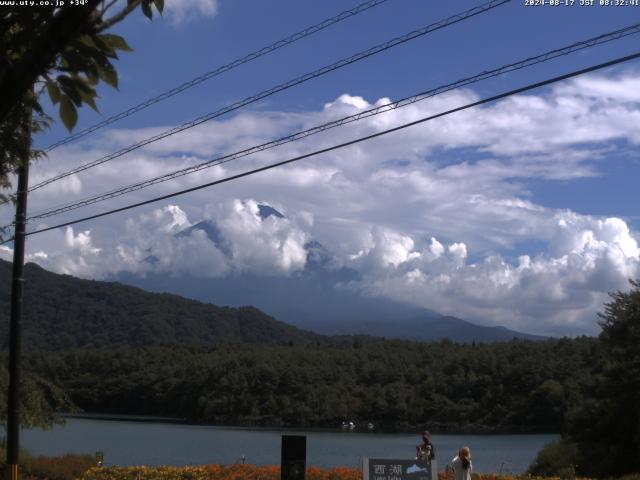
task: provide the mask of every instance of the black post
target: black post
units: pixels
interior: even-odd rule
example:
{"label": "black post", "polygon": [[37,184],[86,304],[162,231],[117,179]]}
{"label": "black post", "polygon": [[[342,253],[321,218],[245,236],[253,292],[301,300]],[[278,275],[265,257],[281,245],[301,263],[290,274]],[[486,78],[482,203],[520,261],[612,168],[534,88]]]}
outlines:
{"label": "black post", "polygon": [[292,435],[283,435],[281,446],[281,480],[305,480],[306,456],[306,436]]}
{"label": "black post", "polygon": [[6,457],[9,480],[19,480],[19,433],[20,427],[19,404],[20,372],[21,328],[24,276],[23,278],[26,223],[27,197],[30,144],[30,132],[31,114],[26,117],[25,131],[25,150],[23,154],[22,165],[17,169],[18,179],[18,184],[16,196],[16,207],[11,302],[9,333],[9,377],[7,427],[7,453]]}

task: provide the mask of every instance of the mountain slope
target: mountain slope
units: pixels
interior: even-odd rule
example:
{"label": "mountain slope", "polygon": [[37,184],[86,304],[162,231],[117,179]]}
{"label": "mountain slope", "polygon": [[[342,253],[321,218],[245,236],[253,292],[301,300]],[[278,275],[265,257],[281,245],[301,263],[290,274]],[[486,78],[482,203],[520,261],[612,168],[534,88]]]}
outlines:
{"label": "mountain slope", "polygon": [[[359,296],[356,292],[334,287],[335,278],[347,278],[354,273],[347,271],[324,271],[310,260],[308,270],[304,275],[288,278],[267,278],[244,275],[238,278],[214,279],[178,278],[151,275],[144,279],[129,277],[127,283],[139,281],[144,288],[177,293],[238,307],[222,307],[166,293],[151,293],[142,289],[115,282],[90,281],[49,272],[34,264],[26,264],[24,339],[25,348],[60,350],[82,347],[105,347],[117,345],[139,346],[173,344],[195,345],[234,342],[261,344],[307,344],[344,342],[346,339],[333,339],[327,336],[361,335],[408,339],[418,341],[436,341],[447,338],[459,343],[502,341],[514,338],[533,339],[542,338],[498,327],[482,327],[454,317],[444,317],[434,312],[384,299]],[[11,264],[0,260],[0,345],[6,348],[9,309]],[[288,322],[282,322],[264,313],[264,309]],[[250,302],[260,308],[241,306]]]}
{"label": "mountain slope", "polygon": [[[211,344],[222,342],[239,342],[269,344],[294,344],[327,343],[330,339],[280,322],[253,307],[228,308],[211,305],[169,294],[150,293],[137,288],[116,283],[85,280],[49,272],[34,264],[25,265],[24,340],[25,348],[60,350],[79,347],[103,347],[116,345]],[[10,294],[11,263],[0,260],[0,311],[3,318],[0,324],[0,344],[6,348]]]}
{"label": "mountain slope", "polygon": [[379,337],[431,342],[447,338],[459,343],[509,341],[515,338],[525,340],[543,340],[549,338],[524,333],[508,329],[502,326],[490,327],[482,326],[451,316],[422,316],[405,316],[393,323],[388,323],[377,321],[363,321],[358,323],[344,324],[336,322],[329,322],[322,324],[309,323],[304,326],[314,331],[329,335],[364,334]]}
{"label": "mountain slope", "polygon": [[[483,327],[455,317],[446,317],[432,310],[382,297],[366,296],[356,287],[362,279],[361,273],[352,268],[341,266],[328,249],[316,240],[310,240],[304,246],[308,256],[304,268],[287,276],[268,276],[240,271],[222,278],[204,278],[183,273],[179,278],[162,272],[137,275],[126,272],[119,273],[113,280],[154,292],[168,292],[206,302],[229,306],[252,305],[288,324],[327,335],[366,335],[422,341],[437,341],[447,337],[461,343],[503,341],[514,339],[539,340],[545,338],[499,327]],[[196,234],[204,234],[232,264],[234,254],[223,232],[213,220],[203,220],[175,234],[177,240]],[[263,220],[273,217],[279,219],[286,218],[271,206],[258,204],[258,217]],[[145,261],[153,267],[157,259],[151,254]]]}
{"label": "mountain slope", "polygon": [[142,277],[124,273],[117,277],[118,281],[156,292],[170,292],[202,301],[235,306],[250,304],[269,314],[289,324],[326,335],[365,335],[421,341],[436,341],[447,338],[460,343],[506,341],[515,338],[533,340],[540,340],[546,337],[527,334],[502,327],[485,327],[451,316],[443,316],[433,311],[384,298],[363,296],[356,292],[333,284],[329,272],[323,275],[306,270],[301,274],[288,277],[263,277],[246,274],[232,277],[203,279],[184,275],[178,279],[164,275],[149,275]]}
{"label": "mountain slope", "polygon": [[[455,317],[447,317],[429,309],[378,296],[368,296],[361,293],[357,287],[362,278],[360,271],[340,265],[329,250],[316,240],[310,240],[304,246],[307,256],[304,268],[287,276],[278,275],[270,276],[239,271],[221,278],[204,278],[183,274],[179,278],[163,273],[148,273],[143,276],[122,272],[113,279],[154,292],[169,292],[206,302],[235,306],[252,305],[286,323],[327,335],[348,335],[359,334],[422,341],[435,341],[448,338],[461,343],[503,341],[515,338],[537,340],[544,338],[499,327],[483,327]],[[203,220],[175,234],[177,240],[197,233],[204,234],[232,264],[234,254],[223,232],[213,220]],[[258,204],[258,217],[262,220],[287,218],[271,206]],[[145,260],[153,266],[155,258],[153,254]]]}

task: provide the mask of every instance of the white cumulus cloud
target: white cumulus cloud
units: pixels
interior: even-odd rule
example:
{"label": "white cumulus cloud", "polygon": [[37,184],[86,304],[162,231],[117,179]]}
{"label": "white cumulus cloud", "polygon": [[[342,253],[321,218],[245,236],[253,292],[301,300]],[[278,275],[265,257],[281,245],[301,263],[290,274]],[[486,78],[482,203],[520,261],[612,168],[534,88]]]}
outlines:
{"label": "white cumulus cloud", "polygon": [[[603,175],[612,155],[626,162],[625,149],[635,152],[640,144],[639,73],[631,70],[587,76],[554,87],[465,111],[383,137],[178,198],[173,206],[147,207],[138,213],[111,217],[100,222],[28,238],[28,258],[56,271],[100,279],[116,271],[177,275],[184,272],[209,277],[248,272],[263,275],[293,275],[306,266],[305,242],[318,239],[336,258],[337,262],[359,270],[364,278],[356,287],[369,294],[390,296],[464,318],[534,332],[596,332],[597,315],[609,291],[627,288],[627,279],[639,276],[638,235],[630,218],[591,215],[545,205],[545,198],[528,191],[528,181],[550,184]],[[31,193],[28,204],[35,210],[142,179],[164,173],[388,102],[387,98],[367,99],[352,91],[307,112],[255,111],[213,121],[138,150],[125,159],[103,164],[93,175],[80,175]],[[119,200],[124,204],[190,187],[359,137],[480,99],[479,93],[465,88],[251,156],[152,187]],[[159,127],[106,131],[82,144],[61,147],[33,168],[33,179],[42,179],[157,132]],[[217,225],[218,242],[197,228],[188,235],[175,235],[204,219]],[[261,218],[258,205],[267,202],[286,216]],[[12,251],[5,247],[0,252],[7,259]]]}
{"label": "white cumulus cloud", "polygon": [[170,20],[174,25],[179,26],[194,20],[205,18],[212,18],[218,13],[218,0],[170,0],[165,3],[165,8],[163,13],[167,15]]}
{"label": "white cumulus cloud", "polygon": [[376,272],[367,272],[362,287],[370,293],[407,301],[430,308],[437,304],[441,312],[496,325],[502,324],[526,331],[544,334],[548,332],[571,334],[582,332],[596,333],[597,329],[595,312],[600,311],[609,291],[627,289],[627,280],[640,275],[640,259],[637,241],[631,234],[625,222],[617,218],[598,219],[569,212],[560,212],[555,215],[548,226],[552,229],[550,254],[540,254],[533,258],[524,254],[514,261],[497,254],[475,262],[468,262],[465,243],[452,243],[446,248],[434,237],[420,253],[416,250],[404,252],[405,261],[395,264],[382,275]]}

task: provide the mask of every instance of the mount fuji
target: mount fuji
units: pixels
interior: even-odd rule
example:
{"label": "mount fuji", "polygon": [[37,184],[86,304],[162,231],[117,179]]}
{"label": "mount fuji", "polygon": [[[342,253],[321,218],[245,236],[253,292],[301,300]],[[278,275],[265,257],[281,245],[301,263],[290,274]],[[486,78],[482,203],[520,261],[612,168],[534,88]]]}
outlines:
{"label": "mount fuji", "polygon": [[[218,278],[202,278],[184,274],[179,276],[151,273],[143,276],[125,272],[115,276],[114,280],[150,291],[171,293],[209,303],[234,307],[251,305],[280,320],[297,327],[328,335],[363,334],[390,338],[399,338],[420,341],[437,341],[447,338],[460,343],[506,341],[515,338],[536,340],[544,337],[518,332],[502,327],[485,327],[451,316],[444,316],[432,310],[381,297],[367,296],[350,286],[362,278],[356,269],[336,266],[331,253],[319,241],[311,240],[304,245],[307,255],[304,269],[289,276],[265,276],[248,273],[240,273]],[[203,220],[175,233],[176,238],[187,237],[197,232],[203,232],[224,255],[231,256],[230,246],[216,223],[211,220]],[[270,205],[258,204],[258,214],[262,221],[270,218],[283,219],[284,215]],[[159,260],[151,251],[144,261],[153,264]]]}

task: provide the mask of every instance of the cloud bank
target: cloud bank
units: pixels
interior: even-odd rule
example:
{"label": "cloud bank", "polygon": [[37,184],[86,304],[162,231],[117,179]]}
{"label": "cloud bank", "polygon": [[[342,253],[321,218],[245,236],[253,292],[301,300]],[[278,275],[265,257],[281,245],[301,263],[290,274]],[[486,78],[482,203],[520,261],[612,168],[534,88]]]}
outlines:
{"label": "cloud bank", "polygon": [[[565,182],[604,174],[611,157],[636,152],[640,141],[640,76],[631,71],[582,78],[540,93],[513,97],[486,107],[465,111],[384,137],[225,185],[176,198],[172,205],[164,204],[86,227],[71,228],[29,239],[29,258],[52,270],[97,279],[123,271],[142,275],[153,272],[176,276],[187,274],[208,278],[249,273],[259,275],[295,275],[304,270],[307,260],[306,242],[317,240],[331,253],[334,263],[358,270],[362,279],[349,286],[366,294],[390,297],[490,325],[500,324],[532,333],[551,334],[597,333],[597,316],[609,291],[627,288],[627,279],[640,275],[638,240],[629,219],[583,214],[564,208],[551,208],[529,191],[526,182]],[[275,112],[246,112],[225,120],[211,122],[138,151],[126,158],[129,182],[179,168],[387,102],[384,98],[371,102],[359,96],[344,94],[315,111],[299,113]],[[463,89],[241,160],[167,182],[126,198],[131,202],[205,182],[401,124],[478,99],[476,92]],[[122,165],[114,162],[98,167],[94,175],[76,176],[33,195],[33,209],[77,198],[121,184]],[[87,149],[99,154],[149,136],[151,129],[109,131],[85,144],[58,149],[35,175],[44,178],[87,158]],[[267,202],[286,216],[261,218],[259,204]],[[200,228],[191,228],[204,220],[215,226],[215,235]]]}

